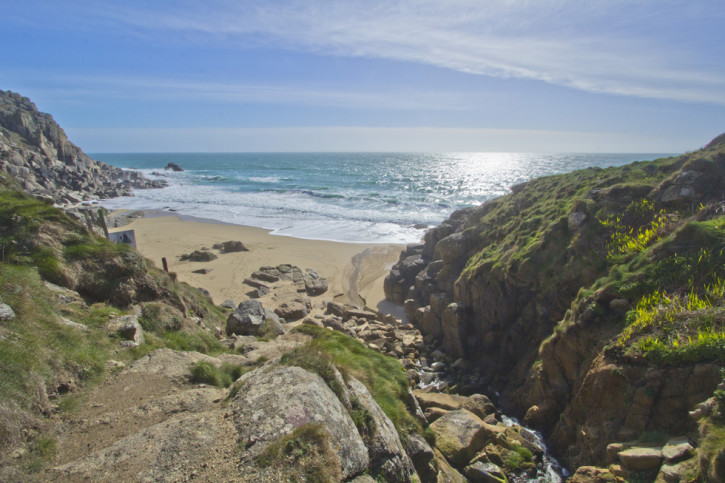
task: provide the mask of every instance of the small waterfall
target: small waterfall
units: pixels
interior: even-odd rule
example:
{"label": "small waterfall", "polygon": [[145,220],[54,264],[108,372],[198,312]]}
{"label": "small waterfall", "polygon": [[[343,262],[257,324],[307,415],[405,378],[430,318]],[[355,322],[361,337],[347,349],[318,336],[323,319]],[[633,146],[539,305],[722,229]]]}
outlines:
{"label": "small waterfall", "polygon": [[[551,483],[563,483],[564,479],[569,476],[569,472],[559,464],[557,460],[549,454],[541,433],[520,424],[517,419],[501,414],[501,422],[507,426],[517,425],[521,427],[521,435],[531,443],[542,450],[543,454],[541,461],[537,465],[537,471],[535,476],[525,475],[514,475],[509,478],[509,482],[522,483],[528,482]],[[451,385],[446,379],[445,364],[435,362],[429,366],[425,358],[414,361],[420,380],[417,386],[420,389],[428,389],[432,388],[437,391],[443,391]]]}
{"label": "small waterfall", "polygon": [[520,483],[528,482],[551,483],[562,483],[565,477],[569,476],[569,472],[559,464],[557,460],[549,454],[541,433],[530,429],[520,424],[517,419],[502,414],[501,419],[506,426],[512,426],[517,425],[522,428],[520,433],[523,437],[543,451],[542,461],[537,466],[537,474],[535,477],[525,476],[512,477],[509,481]]}

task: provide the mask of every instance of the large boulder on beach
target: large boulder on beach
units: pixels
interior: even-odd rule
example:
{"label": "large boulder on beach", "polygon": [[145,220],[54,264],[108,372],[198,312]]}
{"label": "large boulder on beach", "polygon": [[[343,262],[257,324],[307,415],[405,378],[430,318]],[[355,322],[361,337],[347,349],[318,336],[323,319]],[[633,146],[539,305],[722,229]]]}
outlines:
{"label": "large boulder on beach", "polygon": [[311,304],[309,300],[295,299],[281,304],[280,306],[276,308],[274,313],[288,322],[302,319],[308,315]]}
{"label": "large boulder on beach", "polygon": [[185,254],[180,256],[180,261],[206,262],[208,262],[218,258],[214,253],[204,250],[196,250],[189,254]]}
{"label": "large boulder on beach", "polygon": [[316,296],[320,295],[324,293],[328,290],[328,283],[325,278],[320,277],[315,271],[308,269],[306,275],[305,273],[303,277],[305,289],[306,293],[311,296]]}
{"label": "large boulder on beach", "polygon": [[226,241],[226,242],[215,244],[211,247],[218,250],[224,253],[228,253],[248,251],[250,250],[240,241]]}

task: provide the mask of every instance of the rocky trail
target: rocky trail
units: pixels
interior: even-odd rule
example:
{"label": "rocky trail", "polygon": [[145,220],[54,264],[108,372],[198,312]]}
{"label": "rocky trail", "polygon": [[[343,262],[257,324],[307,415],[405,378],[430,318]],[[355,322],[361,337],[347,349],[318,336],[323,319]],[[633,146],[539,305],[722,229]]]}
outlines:
{"label": "rocky trail", "polygon": [[[337,445],[322,445],[316,460],[331,461],[330,481],[371,481],[365,472],[386,475],[386,481],[410,481],[415,473],[423,481],[465,481],[486,474],[506,475],[506,459],[512,448],[526,448],[531,460],[518,472],[528,481],[542,466],[543,449],[534,433],[508,421],[483,394],[466,396],[437,392],[465,379],[462,362],[451,361],[440,350],[430,353],[418,329],[393,317],[323,299],[321,294],[308,296],[308,289],[317,294],[325,280],[291,266],[264,267],[247,278],[247,283],[260,298],[244,301],[230,316],[227,329],[209,327],[234,353],[215,356],[159,348],[124,368],[122,362],[108,361],[114,369],[105,382],[82,395],[77,406],[58,427],[58,450],[53,465],[38,476],[43,481],[280,481],[300,475],[283,466],[265,466],[258,463],[266,448],[301,427],[319,424]],[[333,382],[308,369],[279,362],[287,355],[309,343],[313,337],[293,329],[301,325],[322,328],[354,337],[364,346],[400,360],[410,384],[408,406],[421,425],[433,433],[437,443],[431,444],[413,431],[404,445],[394,426],[365,387],[355,377],[343,377],[335,368]],[[193,369],[200,364],[241,367],[245,374],[228,389],[193,380]],[[353,416],[362,408],[370,420],[368,432],[362,430]],[[482,456],[477,462],[469,463],[479,452]],[[484,447],[497,463],[485,456]]]}

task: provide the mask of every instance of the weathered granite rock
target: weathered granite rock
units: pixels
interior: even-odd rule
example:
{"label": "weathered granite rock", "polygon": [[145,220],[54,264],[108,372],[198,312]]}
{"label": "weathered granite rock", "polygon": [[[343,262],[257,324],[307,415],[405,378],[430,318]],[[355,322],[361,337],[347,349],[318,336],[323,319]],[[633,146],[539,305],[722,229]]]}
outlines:
{"label": "weathered granite rock", "polygon": [[343,315],[343,321],[346,321],[352,318],[355,318],[371,320],[376,320],[379,316],[375,313],[363,310],[360,310],[352,308],[345,308]]}
{"label": "weathered granite rock", "polygon": [[219,305],[226,308],[235,309],[237,305],[234,301],[233,299],[228,299],[224,301]]}
{"label": "weathered granite rock", "polygon": [[180,172],[185,171],[178,164],[171,162],[169,162],[164,168],[164,170],[170,170],[176,172]]}
{"label": "weathered granite rock", "polygon": [[450,303],[443,311],[441,316],[443,335],[443,341],[446,352],[453,358],[459,358],[465,356],[465,348],[464,341],[468,331],[465,320],[463,304],[457,303]]}
{"label": "weathered granite rock", "polygon": [[268,310],[257,300],[248,300],[241,303],[233,313],[228,317],[226,331],[227,335],[235,334],[240,335],[257,335],[267,325],[271,330],[276,331],[282,326],[278,316],[275,313]]}
{"label": "weathered granite rock", "polygon": [[420,390],[414,390],[413,393],[423,409],[438,408],[448,411],[462,409],[467,409],[482,419],[491,414],[496,412],[496,408],[486,396],[480,394],[476,394],[469,396],[464,396],[453,394],[431,392],[427,392]]}
{"label": "weathered granite rock", "polygon": [[395,264],[384,280],[384,290],[387,299],[402,305],[407,297],[409,287],[413,285],[417,274],[426,266],[426,262],[423,258],[422,253],[423,245],[411,246],[401,253],[399,262]]}
{"label": "weathered granite rock", "polygon": [[303,277],[305,289],[306,293],[311,296],[318,296],[324,293],[328,290],[328,284],[327,280],[321,277],[314,271],[308,269],[307,273]]}
{"label": "weathered granite rock", "polygon": [[468,410],[463,409],[448,412],[434,422],[430,426],[436,437],[436,446],[454,466],[463,468],[483,447],[489,434],[486,430],[486,423]]}
{"label": "weathered granite rock", "polygon": [[438,449],[434,449],[435,458],[434,463],[438,470],[436,481],[438,482],[453,483],[467,483],[468,481],[457,469],[453,467]]}
{"label": "weathered granite rock", "polygon": [[496,464],[479,461],[466,467],[464,473],[467,478],[472,482],[491,483],[507,483],[508,479],[504,471]]}
{"label": "weathered granite rock", "polygon": [[658,448],[634,447],[620,452],[618,456],[623,466],[630,471],[656,471],[661,465],[663,458],[662,451]]}
{"label": "weathered granite rock", "polygon": [[422,482],[425,483],[436,481],[437,472],[432,463],[435,455],[433,450],[426,440],[416,432],[411,432],[408,436],[408,441],[406,450]]}
{"label": "weathered granite rock", "polygon": [[578,468],[573,476],[568,481],[571,483],[610,483],[616,480],[615,476],[607,469],[590,466],[583,466]]}
{"label": "weathered granite rock", "polygon": [[296,299],[294,300],[283,303],[274,310],[275,314],[282,318],[288,322],[302,319],[308,315],[309,311],[309,302],[301,299]]}
{"label": "weathered granite rock", "polygon": [[234,422],[241,441],[249,451],[257,455],[270,443],[292,432],[295,428],[308,424],[322,424],[336,443],[336,449],[343,479],[347,479],[361,473],[368,467],[369,461],[368,451],[346,409],[321,377],[298,367],[278,366],[272,365],[263,367],[244,375],[239,381],[243,388],[234,397],[231,404]]}
{"label": "weathered granite rock", "polygon": [[676,462],[690,457],[693,453],[694,449],[688,438],[684,437],[674,438],[668,440],[662,449],[662,453],[665,459],[669,462]]}
{"label": "weathered granite rock", "polygon": [[330,300],[327,304],[327,313],[329,313],[335,315],[339,317],[343,317],[344,314],[346,309],[345,305],[331,301]]}
{"label": "weathered granite rock", "polygon": [[63,317],[59,317],[58,322],[60,324],[69,327],[77,329],[82,331],[86,331],[89,329],[86,325],[79,323],[73,321],[67,318]]}
{"label": "weathered granite rock", "polygon": [[0,321],[8,321],[13,320],[16,316],[15,312],[12,309],[9,305],[2,303],[0,303]]}
{"label": "weathered granite rock", "polygon": [[314,318],[306,318],[303,320],[303,324],[315,326],[320,328],[324,328],[324,324],[323,324],[322,320]]}
{"label": "weathered granite rock", "polygon": [[351,401],[355,400],[372,418],[372,424],[368,425],[366,441],[370,458],[370,469],[373,474],[380,475],[388,481],[410,482],[415,472],[413,465],[400,440],[393,424],[374,400],[364,385],[353,377],[349,378],[348,385]]}
{"label": "weathered granite rock", "polygon": [[106,330],[117,334],[125,341],[132,342],[135,346],[145,343],[143,329],[138,321],[138,317],[135,315],[125,315],[109,320],[106,324]]}
{"label": "weathered granite rock", "polygon": [[[251,278],[254,279],[264,281],[262,282],[275,283],[280,280],[280,275],[278,274],[271,273],[267,271],[260,270],[252,273]],[[245,278],[245,283],[248,283]]]}
{"label": "weathered granite rock", "polygon": [[678,483],[689,480],[685,478],[685,473],[691,472],[692,468],[690,467],[695,465],[694,461],[691,466],[687,462],[673,463],[665,462],[661,467],[656,479],[655,478],[655,483]]}

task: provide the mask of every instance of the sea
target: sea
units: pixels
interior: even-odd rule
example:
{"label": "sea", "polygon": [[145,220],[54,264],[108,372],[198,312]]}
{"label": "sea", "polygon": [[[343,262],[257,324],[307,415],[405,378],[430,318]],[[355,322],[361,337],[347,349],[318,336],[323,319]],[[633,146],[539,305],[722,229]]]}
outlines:
{"label": "sea", "polygon": [[[96,153],[91,156],[112,166],[138,170],[151,179],[165,179],[169,185],[163,189],[135,190],[135,196],[103,200],[102,205],[110,209],[155,210],[225,223],[258,227],[270,230],[272,234],[308,239],[348,242],[409,244],[420,242],[426,228],[440,224],[455,210],[480,204],[485,201],[508,193],[511,186],[539,177],[591,167],[607,167],[671,156],[666,153],[568,154],[506,153],[475,152],[471,153]],[[170,162],[184,169],[178,172],[163,169]]]}

